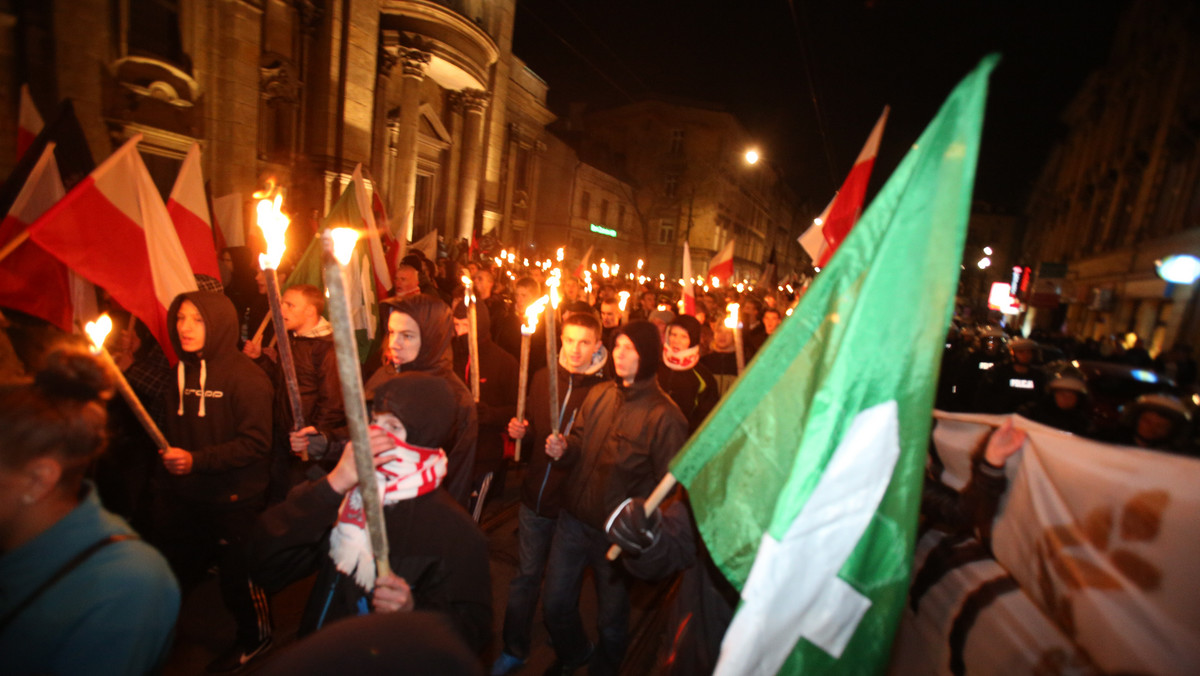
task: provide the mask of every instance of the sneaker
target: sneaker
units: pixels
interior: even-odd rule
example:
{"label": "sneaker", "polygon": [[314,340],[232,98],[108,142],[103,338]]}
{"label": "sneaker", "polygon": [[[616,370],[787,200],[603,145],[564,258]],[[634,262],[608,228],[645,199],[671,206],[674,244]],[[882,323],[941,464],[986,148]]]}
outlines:
{"label": "sneaker", "polygon": [[257,645],[247,646],[235,642],[231,648],[211,662],[207,667],[208,673],[225,673],[239,671],[257,657],[267,652],[272,644],[272,637],[268,637]]}
{"label": "sneaker", "polygon": [[515,672],[524,665],[525,660],[512,655],[503,651],[493,664],[490,672],[490,676],[506,676]]}

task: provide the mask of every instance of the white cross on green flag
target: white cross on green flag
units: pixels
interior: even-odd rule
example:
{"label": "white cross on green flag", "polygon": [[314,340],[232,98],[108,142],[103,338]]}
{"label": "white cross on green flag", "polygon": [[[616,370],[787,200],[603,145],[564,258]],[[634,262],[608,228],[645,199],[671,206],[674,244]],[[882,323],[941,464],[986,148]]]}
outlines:
{"label": "white cross on green flag", "polygon": [[714,561],[741,593],[742,601],[723,642],[716,674],[878,673],[884,669],[909,583],[917,515],[939,363],[956,292],[979,147],[988,78],[999,56],[988,56],[954,90],[805,295],[795,315],[783,323],[720,406],[672,463],[671,471],[688,489],[697,524]]}

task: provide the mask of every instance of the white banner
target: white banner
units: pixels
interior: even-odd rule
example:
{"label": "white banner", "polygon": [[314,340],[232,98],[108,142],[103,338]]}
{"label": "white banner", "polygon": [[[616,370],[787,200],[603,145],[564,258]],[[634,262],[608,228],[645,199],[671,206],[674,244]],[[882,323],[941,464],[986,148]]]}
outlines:
{"label": "white banner", "polygon": [[[1014,655],[1023,654],[1030,672],[1050,654],[1031,650],[1028,640],[1013,642],[1016,633],[1025,633],[1045,619],[1078,651],[1055,652],[1073,670],[1090,664],[1100,671],[1154,674],[1200,674],[1200,586],[1196,582],[1200,549],[1200,460],[1092,441],[1016,417],[1016,425],[1029,433],[1026,445],[1005,466],[1010,482],[994,527],[994,561],[941,552],[945,560],[923,572],[924,558],[934,546],[923,542],[914,571],[914,593],[921,593],[920,615],[909,608],[897,640],[896,657],[911,666],[916,653],[947,656],[952,637],[943,633],[963,611],[962,604],[988,580],[1008,575],[1020,588],[1004,589],[992,604],[1031,602],[1041,617],[1036,619],[1029,608],[1011,612],[1006,622],[997,607],[988,609],[991,640],[1012,645]],[[970,458],[1006,416],[935,413],[934,447],[944,467],[941,479],[960,491],[970,478]],[[1014,673],[994,654],[977,665],[983,673]],[[945,568],[935,579],[951,587],[931,596],[927,588],[937,566]],[[943,658],[934,673],[957,673]],[[969,571],[984,564],[999,566],[983,575]],[[958,636],[954,639],[970,647],[974,639]],[[976,619],[971,635],[983,628]],[[998,591],[1005,583],[994,583],[992,591]]]}

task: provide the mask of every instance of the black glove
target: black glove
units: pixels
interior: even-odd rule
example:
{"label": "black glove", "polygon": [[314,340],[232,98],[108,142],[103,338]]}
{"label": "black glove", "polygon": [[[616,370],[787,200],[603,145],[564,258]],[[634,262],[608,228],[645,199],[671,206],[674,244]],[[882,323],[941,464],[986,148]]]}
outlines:
{"label": "black glove", "polygon": [[650,516],[645,515],[645,500],[641,498],[628,498],[610,516],[606,524],[606,533],[610,541],[619,546],[625,551],[636,555],[648,551],[657,541],[661,532],[661,512],[656,508]]}

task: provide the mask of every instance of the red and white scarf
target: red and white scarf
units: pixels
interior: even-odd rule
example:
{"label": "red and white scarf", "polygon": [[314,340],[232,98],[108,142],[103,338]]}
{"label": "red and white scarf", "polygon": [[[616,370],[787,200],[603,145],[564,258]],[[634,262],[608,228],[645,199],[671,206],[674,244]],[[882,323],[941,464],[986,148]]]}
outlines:
{"label": "red and white scarf", "polygon": [[[410,445],[393,434],[387,433],[395,446],[381,455],[391,455],[392,459],[377,468],[375,475],[384,507],[431,492],[439,487],[447,472],[447,455],[439,448],[426,448]],[[375,582],[375,565],[360,490],[356,487],[345,496],[339,511],[338,518],[330,537],[330,556],[339,572],[352,576],[359,586],[368,592],[372,590]],[[372,429],[383,429],[373,425]]]}
{"label": "red and white scarf", "polygon": [[676,371],[685,371],[694,368],[698,362],[700,356],[699,352],[700,346],[698,345],[682,350],[672,350],[669,345],[664,345],[663,349],[662,358],[663,363],[670,369]]}

